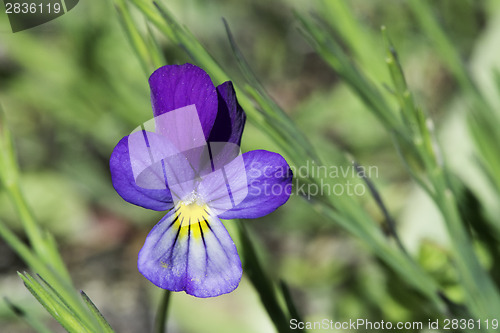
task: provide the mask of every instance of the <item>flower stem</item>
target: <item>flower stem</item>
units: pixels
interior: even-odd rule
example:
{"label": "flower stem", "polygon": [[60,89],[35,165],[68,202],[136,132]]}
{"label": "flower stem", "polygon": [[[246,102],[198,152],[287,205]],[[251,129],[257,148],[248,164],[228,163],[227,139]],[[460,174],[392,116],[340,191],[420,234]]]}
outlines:
{"label": "flower stem", "polygon": [[[265,273],[263,268],[258,258],[254,247],[245,226],[239,220],[237,224],[241,243],[243,249],[242,256],[245,267],[245,271],[260,297],[261,301],[279,333],[286,333],[290,332],[289,319],[279,302],[277,293],[270,279]],[[303,330],[296,330],[299,332],[303,332]],[[291,299],[286,300],[291,302]]]}
{"label": "flower stem", "polygon": [[156,333],[165,333],[166,331],[167,316],[168,308],[170,300],[171,292],[168,290],[164,290],[164,291],[159,304],[156,316],[154,331]]}

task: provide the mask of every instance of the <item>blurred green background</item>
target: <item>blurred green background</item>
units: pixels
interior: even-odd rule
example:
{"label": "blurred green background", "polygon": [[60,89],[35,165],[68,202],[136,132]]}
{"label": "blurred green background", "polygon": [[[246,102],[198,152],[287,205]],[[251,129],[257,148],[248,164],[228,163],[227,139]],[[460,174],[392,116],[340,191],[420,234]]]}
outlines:
{"label": "blurred green background", "polygon": [[[126,203],[112,189],[108,167],[108,159],[115,144],[137,126],[152,117],[147,80],[120,24],[112,1],[82,1],[71,12],[47,24],[16,34],[0,30],[0,100],[13,135],[22,172],[22,186],[33,212],[43,226],[54,233],[76,285],[90,296],[117,332],[150,332],[160,291],[150,284],[136,269],[137,254],[150,228],[162,217],[162,213],[150,211]],[[463,295],[449,257],[449,241],[436,207],[411,180],[393,147],[391,137],[361,101],[315,52],[302,35],[293,11],[307,15],[321,7],[314,1],[215,1],[187,0],[166,3],[175,15],[236,78],[240,77],[221,19],[227,20],[239,46],[264,86],[314,145],[328,166],[340,152],[350,152],[363,166],[377,166],[378,172],[372,179],[397,223],[399,234],[407,248],[427,272],[437,280],[453,301],[461,303]],[[287,204],[264,218],[246,221],[266,269],[272,277],[288,282],[299,311],[306,320],[365,318],[375,321],[424,321],[437,315],[428,312],[422,299],[396,274],[367,250],[365,245],[334,225],[326,223],[307,200],[294,195]],[[406,2],[394,0],[364,1],[348,1],[349,7],[364,24],[367,51],[364,63],[376,79],[389,82],[380,25],[386,26],[397,49],[411,89],[416,100],[435,122],[436,134],[451,168],[481,201],[485,215],[498,217],[499,206],[488,179],[482,174],[467,127],[466,109],[454,77],[420,28]],[[489,101],[499,110],[500,96],[490,73],[493,68],[500,68],[500,1],[445,0],[432,3],[433,11]],[[245,276],[236,292],[213,299],[197,299],[182,293],[173,295],[169,317],[169,332],[275,332],[253,288]],[[46,320],[56,333],[64,330],[49,318],[24,287],[16,272],[26,270],[25,264],[0,240],[0,295],[16,301]],[[281,151],[259,128],[247,123],[241,150],[264,149]],[[0,332],[31,332],[30,328],[20,320],[0,301]],[[183,63],[191,61],[178,47],[157,33],[158,42],[169,63]],[[21,231],[17,217],[8,199],[0,191],[0,218],[15,230]],[[367,193],[357,199],[382,224],[383,217]],[[493,259],[478,242],[479,256],[488,269]],[[1,16],[1,27],[6,27],[6,16]],[[145,23],[138,28],[146,32]]]}

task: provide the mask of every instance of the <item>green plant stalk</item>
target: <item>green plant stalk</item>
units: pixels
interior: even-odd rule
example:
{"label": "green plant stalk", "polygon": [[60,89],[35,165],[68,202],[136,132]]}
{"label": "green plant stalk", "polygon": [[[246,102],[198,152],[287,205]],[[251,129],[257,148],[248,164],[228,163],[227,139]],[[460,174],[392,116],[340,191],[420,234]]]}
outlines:
{"label": "green plant stalk", "polygon": [[167,62],[166,58],[165,57],[157,40],[154,35],[153,31],[150,24],[147,24],[148,37],[149,37],[146,41],[148,48],[148,49],[153,50],[150,52],[151,56],[151,61],[154,69],[156,69],[166,64]]}
{"label": "green plant stalk", "polygon": [[[391,107],[379,92],[367,78],[363,76],[350,60],[337,43],[325,33],[325,30],[317,27],[300,14],[296,13],[297,18],[301,24],[305,31],[304,35],[320,56],[348,83],[350,88],[354,90],[367,105],[371,106],[376,115],[382,120],[381,122],[389,131],[393,131],[399,128],[400,119],[397,119]],[[406,134],[400,133],[404,136]]]}
{"label": "green plant stalk", "polygon": [[14,183],[6,188],[8,194],[18,214],[32,246],[37,255],[48,265],[53,267],[63,279],[69,281],[70,277],[66,267],[58,250],[55,242],[51,235],[47,233],[43,234],[36,222],[31,211],[26,202],[18,183]]}
{"label": "green plant stalk", "polygon": [[[354,165],[358,174],[358,177],[362,178],[365,184],[367,185],[371,195],[384,217],[386,223],[387,229],[394,240],[399,249],[405,254],[412,260],[403,243],[402,242],[396,229],[396,225],[385,204],[384,203],[380,194],[371,180],[365,175],[357,162],[353,162]],[[353,157],[349,158],[354,161]]]}
{"label": "green plant stalk", "polygon": [[[431,175],[425,188],[432,196],[441,210],[447,223],[450,235],[454,243],[454,249],[459,256],[464,258],[465,265],[459,268],[468,292],[471,309],[476,315],[488,307],[487,303],[479,307],[476,302],[489,302],[489,308],[496,309],[496,301],[492,301],[496,296],[496,291],[489,277],[479,264],[458,214],[458,209],[456,205],[451,205],[448,198],[444,206],[443,197],[444,193],[442,183],[446,184],[445,175],[440,175],[435,170],[442,170],[442,163],[440,156],[429,132],[426,120],[422,112],[415,107],[403,76],[399,63],[395,57],[395,53],[390,47],[388,53],[388,63],[390,71],[396,89],[396,93],[401,109],[403,122],[388,122],[388,118],[383,116],[379,109],[379,103],[371,97],[367,98],[363,93],[365,89],[363,81],[353,78],[353,71],[345,68],[354,66],[345,60],[345,56],[339,48],[328,48],[327,40],[323,33],[306,20],[302,19],[303,24],[312,37],[311,39],[315,44],[317,50],[333,68],[345,78],[368,104],[384,125],[393,132],[397,140],[408,141],[413,147],[410,151],[410,155],[422,162],[421,167]],[[485,289],[481,292],[483,296],[477,299],[471,298],[477,290],[473,285],[473,278],[471,278],[471,271],[479,281],[485,282]],[[411,164],[407,164],[413,176],[417,174]],[[373,249],[376,253],[384,247],[374,245]],[[368,232],[361,238],[366,240],[372,232]],[[415,177],[420,183],[424,184],[422,177]],[[383,251],[377,253],[383,257],[388,255]],[[410,133],[410,137],[400,135],[405,132]],[[336,205],[340,208],[345,205]],[[390,261],[395,258],[386,258]],[[406,156],[402,157],[407,160]]]}
{"label": "green plant stalk", "polygon": [[297,319],[298,322],[303,322],[303,320],[297,309],[292,297],[290,290],[287,284],[282,280],[280,280],[280,289],[286,303],[289,315],[290,318]]}
{"label": "green plant stalk", "polygon": [[[290,126],[287,131],[287,126],[279,126],[284,123],[269,116],[274,112],[275,108],[279,108],[274,102],[270,105],[267,99],[264,97],[251,86],[246,86],[246,90],[248,93],[264,111],[262,113],[264,117],[267,121],[259,125],[264,133],[266,133],[285,150],[285,154],[290,157],[295,163],[299,163],[304,160],[304,156],[320,164],[319,158],[312,147],[308,148],[310,145],[306,140],[299,138],[303,135],[293,135],[299,131],[295,128],[292,130]],[[242,105],[246,105],[244,102]]]}
{"label": "green plant stalk", "polygon": [[[404,74],[395,49],[386,32],[384,25],[381,29],[386,49],[386,63],[395,89],[394,94],[400,107],[403,128],[395,133],[400,133],[405,131],[409,133],[410,141],[410,153],[403,158],[408,159],[410,155],[415,155],[413,158],[420,161],[420,166],[424,171],[433,169],[442,166],[443,163],[441,155],[437,149],[437,144],[431,134],[429,129],[428,122],[424,114],[415,104],[411,93],[408,88]],[[406,140],[407,136],[403,137],[396,137],[397,140]]]}
{"label": "green plant stalk", "polygon": [[412,131],[417,152],[421,157],[434,190],[433,199],[440,210],[446,223],[456,258],[455,263],[460,275],[467,297],[467,304],[474,315],[478,318],[485,315],[489,318],[500,311],[500,296],[491,278],[480,264],[472,246],[472,241],[467,232],[465,225],[460,216],[457,203],[449,182],[450,174],[440,157],[440,153],[436,152],[437,146],[430,134],[425,119],[415,105],[407,86],[404,74],[397,58],[396,53],[383,28],[382,30],[387,48],[388,64],[402,112],[402,116],[407,119],[405,123],[410,124],[409,130]]}
{"label": "green plant stalk", "polygon": [[8,307],[12,310],[14,314],[23,320],[37,332],[40,333],[51,333],[52,331],[44,324],[37,318],[33,316],[25,310],[14,304],[8,299],[4,298],[5,302],[6,302]]}
{"label": "green plant stalk", "polygon": [[[343,214],[335,214],[330,209],[327,213],[345,228],[358,237],[368,243],[372,251],[387,262],[392,269],[405,277],[410,284],[433,301],[438,309],[444,309],[444,304],[439,295],[439,287],[420,267],[399,252],[394,252],[386,243],[387,241],[378,228],[363,221],[370,220],[370,216],[359,216],[360,209],[353,205],[346,199],[344,203],[332,202],[332,204],[340,210]],[[297,15],[312,38],[310,38],[316,49],[331,66],[344,77],[353,88],[375,113],[388,130],[396,137],[411,143],[411,138],[405,135],[406,131],[399,130],[401,122],[393,118],[388,105],[383,98],[361,75],[356,69],[349,70],[352,64],[339,48],[332,44],[328,44],[331,48],[323,47],[321,41],[326,42],[325,36],[304,18]],[[324,210],[329,208],[320,207]]]}
{"label": "green plant stalk", "polygon": [[[150,54],[150,47],[141,34],[134,23],[127,5],[124,0],[115,0],[116,9],[117,11],[119,20],[134,50],[137,54],[137,58],[140,62],[142,68],[146,76],[149,76],[155,68],[152,64],[154,62],[152,54]],[[154,57],[155,60],[158,57]]]}
{"label": "green plant stalk", "polygon": [[[61,277],[36,254],[30,249],[11,231],[0,221],[0,236],[19,256],[32,270],[37,272],[53,285],[58,286],[59,293],[61,293],[60,297],[64,299],[70,309],[74,312],[79,314],[86,326],[92,327],[96,327],[96,321],[89,313],[82,303],[75,292],[71,283]],[[51,300],[55,297],[51,296]]]}
{"label": "green plant stalk", "polygon": [[350,50],[353,50],[353,56],[358,59],[363,71],[367,73],[370,80],[381,84],[388,81],[389,77],[386,68],[373,56],[374,52],[379,49],[379,43],[378,36],[374,35],[372,31],[363,26],[359,25],[357,20],[353,12],[345,0],[337,0],[333,1],[327,0],[319,0],[319,9],[325,18],[335,18],[335,20],[326,20],[326,22],[331,28],[342,36],[342,40],[346,42]]}
{"label": "green plant stalk", "polygon": [[[210,73],[210,77],[218,83],[224,82],[228,80],[228,76],[221,67],[215,60],[196,39],[192,34],[177,23],[168,9],[161,3],[157,2],[153,2],[154,6],[151,8],[159,13],[159,22],[162,24],[157,25],[158,19],[153,19],[152,23],[156,25],[157,28],[186,51],[192,59],[203,65],[205,70]],[[130,0],[141,8],[144,8],[144,0]],[[158,15],[148,16],[152,13],[148,10],[144,13],[148,18],[152,18]]]}
{"label": "green plant stalk", "polygon": [[49,302],[64,302],[73,314],[77,314],[81,323],[87,327],[96,327],[97,322],[88,311],[74,291],[69,274],[56,245],[54,238],[48,233],[44,233],[38,225],[21,192],[19,181],[19,169],[17,164],[11,135],[8,129],[2,112],[0,112],[0,151],[0,182],[11,200],[21,220],[23,228],[27,235],[32,249],[27,246],[0,221],[0,235],[6,242],[23,260],[29,267],[43,276],[50,284],[57,287],[57,293],[54,289],[35,295],[39,299],[50,294],[49,299],[41,301]]}
{"label": "green plant stalk", "polygon": [[493,181],[498,194],[500,195],[500,175],[498,172],[500,165],[500,156],[497,152],[496,143],[500,141],[500,134],[497,129],[500,124],[500,118],[478,89],[468,72],[461,58],[453,44],[435,18],[433,17],[431,9],[426,1],[416,0],[409,1],[410,6],[422,28],[431,39],[437,50],[443,60],[443,64],[448,67],[454,75],[467,98],[470,110],[468,117],[469,128],[472,134],[477,148],[484,160],[484,166]]}
{"label": "green plant stalk", "polygon": [[425,0],[409,0],[409,4],[426,36],[432,38],[438,50],[441,54],[443,59],[446,59],[445,64],[449,67],[461,86],[466,91],[477,91],[475,86],[466,72],[464,65],[457,52],[456,51],[455,47],[448,38],[435,19],[432,17],[430,8]]}
{"label": "green plant stalk", "polygon": [[[472,313],[477,319],[493,318],[500,312],[500,297],[498,290],[490,277],[480,263],[474,251],[471,239],[465,228],[460,216],[456,199],[451,189],[446,187],[437,191],[437,203],[444,217],[453,247],[455,256],[455,264],[459,273],[466,295],[466,303],[469,307]],[[490,328],[489,331],[493,332],[494,330]]]}
{"label": "green plant stalk", "polygon": [[91,328],[84,323],[77,319],[74,312],[70,311],[67,307],[55,298],[51,297],[50,293],[43,288],[37,281],[26,273],[24,275],[19,273],[20,278],[22,279],[26,287],[45,309],[69,332],[94,333]]}
{"label": "green plant stalk", "polygon": [[267,92],[254,73],[237,45],[226,20],[223,20],[230,45],[239,67],[249,84],[246,86],[246,90],[253,99],[262,109],[262,113],[270,118],[268,122],[273,125],[274,131],[276,132],[287,141],[296,142],[297,144],[295,150],[300,149],[296,153],[303,158],[307,157],[319,163],[319,158],[314,149],[302,132],[298,131],[295,125],[288,115],[280,108]]}
{"label": "green plant stalk", "polygon": [[80,292],[82,298],[89,309],[94,316],[94,317],[98,319],[98,321],[103,333],[110,333],[114,332],[110,325],[92,301],[86,294],[85,292],[81,291]]}
{"label": "green plant stalk", "polygon": [[168,314],[168,310],[171,296],[171,291],[167,290],[164,290],[157,310],[156,315],[154,331],[156,333],[166,333],[166,327]]}
{"label": "green plant stalk", "polygon": [[[361,239],[370,249],[374,253],[386,263],[397,273],[404,278],[406,282],[422,294],[426,296],[440,312],[445,312],[446,306],[440,296],[440,289],[436,282],[404,252],[389,243],[387,238],[375,223],[370,224],[365,222],[371,220],[370,216],[351,201],[345,199],[341,205],[337,203],[338,211],[326,205],[314,205],[314,208],[323,215],[329,216],[331,220],[336,222],[351,233],[357,238]],[[336,200],[343,199],[342,197],[337,197]]]}
{"label": "green plant stalk", "polygon": [[[80,291],[80,296],[90,312],[90,314],[98,321],[96,322],[91,320],[90,324],[98,324],[98,327],[102,333],[112,333],[113,331],[111,327],[104,317],[91,300],[83,291]],[[55,300],[59,300],[68,310],[68,311],[72,313],[74,317],[82,322],[85,322],[85,316],[89,312],[79,312],[77,308],[73,309],[70,303],[59,292],[42,277],[38,274],[38,279],[41,280],[40,286],[46,290],[53,295]]]}
{"label": "green plant stalk", "polygon": [[[476,146],[482,156],[484,161],[481,165],[485,170],[496,189],[500,198],[500,175],[498,171],[500,168],[500,160],[497,143],[500,142],[500,134],[497,134],[498,138],[494,137],[496,132],[497,133],[500,122],[493,119],[488,119],[488,118],[473,112],[468,113],[468,125]],[[500,228],[500,223],[497,223],[496,228]]]}
{"label": "green plant stalk", "polygon": [[0,107],[0,185],[2,185],[13,204],[20,218],[23,227],[34,250],[46,263],[51,265],[62,277],[69,280],[69,274],[59,253],[56,245],[53,239],[45,234],[43,232],[37,224],[33,215],[27,204],[20,187],[19,170],[14,149],[12,136],[7,126],[3,111]]}
{"label": "green plant stalk", "polygon": [[[261,265],[247,230],[242,222],[238,220],[237,224],[242,250],[242,257],[245,268],[245,272],[258,292],[264,306],[279,333],[287,333],[291,332],[289,321],[278,299],[276,291],[269,278],[265,273]],[[303,332],[303,330],[296,330],[299,332]]]}
{"label": "green plant stalk", "polygon": [[24,275],[29,277],[32,281],[36,282],[37,286],[41,288],[47,295],[50,295],[50,298],[65,308],[70,315],[75,319],[83,323],[86,319],[78,313],[77,309],[73,309],[68,301],[51,285],[38,274],[36,279],[25,273]]}
{"label": "green plant stalk", "polygon": [[22,194],[17,182],[5,186],[6,191],[14,206],[23,224],[23,228],[26,232],[32,246],[36,253],[42,257],[49,258],[49,252],[45,244],[42,233],[38,226],[37,226],[33,216],[28,207],[23,195]]}

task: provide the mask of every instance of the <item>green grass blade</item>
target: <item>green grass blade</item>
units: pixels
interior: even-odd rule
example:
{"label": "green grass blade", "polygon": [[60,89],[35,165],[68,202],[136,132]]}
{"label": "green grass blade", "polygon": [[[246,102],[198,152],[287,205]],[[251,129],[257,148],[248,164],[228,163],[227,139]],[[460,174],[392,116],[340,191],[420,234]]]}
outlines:
{"label": "green grass blade", "polygon": [[[30,282],[23,279],[40,302],[47,308],[53,309],[52,303],[56,300],[58,306],[62,306],[67,310],[65,314],[75,316],[74,320],[64,319],[65,325],[74,325],[77,320],[88,329],[95,328],[98,322],[87,309],[73,288],[71,279],[52,235],[41,230],[34,217],[20,189],[19,171],[12,143],[12,138],[6,124],[3,113],[0,112],[1,121],[0,128],[0,144],[1,148],[0,157],[0,181],[16,209],[31,245],[31,249],[26,245],[0,221],[0,235],[6,242],[21,258],[27,265],[46,280],[46,286],[51,286],[47,291],[35,281]],[[51,299],[44,296],[51,296]]]}
{"label": "green grass blade", "polygon": [[17,305],[11,302],[8,298],[4,298],[5,301],[8,306],[15,315],[24,321],[35,330],[39,333],[51,333],[52,331],[44,324],[39,320],[23,309]]}
{"label": "green grass blade", "polygon": [[[468,124],[477,148],[483,161],[483,164],[488,173],[489,177],[494,180],[494,185],[497,192],[500,196],[500,173],[498,173],[500,162],[500,154],[496,153],[497,148],[497,144],[500,140],[500,132],[497,130],[500,125],[500,116],[483,95],[469,74],[467,68],[454,45],[436,19],[427,1],[416,0],[412,0],[408,2],[413,12],[415,17],[428,38],[432,41],[433,45],[442,59],[444,64],[454,75],[466,97],[466,101],[470,110],[468,114]],[[495,72],[492,73],[494,81],[495,79]]]}
{"label": "green grass blade", "polygon": [[223,21],[231,48],[235,58],[241,71],[250,85],[246,90],[254,99],[268,118],[273,127],[274,131],[278,132],[287,141],[293,140],[298,144],[295,146],[296,154],[302,156],[302,158],[307,157],[318,162],[319,159],[314,149],[302,132],[298,131],[295,125],[290,118],[276,103],[267,92],[256,76],[237,45],[226,20]]}
{"label": "green grass blade", "polygon": [[391,131],[398,129],[400,121],[396,117],[392,107],[368,78],[360,72],[350,59],[338,42],[328,33],[328,29],[323,25],[314,23],[297,12],[295,15],[301,25],[303,34],[319,55],[348,83],[350,88],[359,95],[362,100],[375,114],[381,121],[384,126]]}
{"label": "green grass blade", "polygon": [[168,290],[164,290],[160,301],[156,315],[154,331],[154,333],[164,333],[166,332],[168,313],[169,305],[171,297],[172,292]]}
{"label": "green grass blade", "polygon": [[91,312],[94,316],[94,317],[98,319],[98,322],[102,332],[106,333],[110,333],[114,332],[107,320],[104,317],[92,301],[86,294],[84,291],[80,291],[81,296],[83,300]]}
{"label": "green grass blade", "polygon": [[87,326],[75,317],[73,312],[57,299],[55,298],[33,278],[27,273],[24,274],[18,273],[27,288],[40,303],[61,325],[64,328],[71,333],[87,332],[91,333],[95,333],[91,328]]}
{"label": "green grass blade", "polygon": [[[286,315],[278,300],[276,291],[271,281],[264,271],[260,263],[247,230],[246,229],[241,221],[238,221],[237,223],[242,250],[242,257],[246,274],[257,291],[265,308],[279,333],[290,332],[289,320],[288,320]],[[300,332],[304,330],[297,330]]]}
{"label": "green grass blade", "polygon": [[289,315],[290,318],[297,319],[298,322],[303,322],[303,320],[301,316],[297,310],[295,303],[293,300],[291,293],[287,284],[282,280],[280,280],[280,289],[286,303]]}
{"label": "green grass blade", "polygon": [[481,265],[472,245],[472,240],[469,235],[461,215],[456,197],[457,180],[446,167],[439,151],[438,145],[433,138],[427,125],[427,118],[414,103],[408,90],[402,69],[392,45],[387,36],[385,36],[388,58],[388,64],[401,108],[407,124],[414,137],[413,141],[417,152],[425,163],[425,168],[435,192],[434,200],[441,212],[446,223],[456,258],[456,265],[460,274],[461,280],[467,296],[467,304],[471,312],[476,316],[492,315],[500,310],[500,295],[490,276]]}
{"label": "green grass blade", "polygon": [[150,50],[150,46],[145,40],[142,35],[138,30],[136,25],[132,19],[130,12],[127,5],[124,0],[115,0],[116,9],[117,11],[119,20],[128,38],[133,49],[136,53],[137,57],[146,76],[147,77],[153,72],[154,68],[152,64],[153,60],[149,50]]}

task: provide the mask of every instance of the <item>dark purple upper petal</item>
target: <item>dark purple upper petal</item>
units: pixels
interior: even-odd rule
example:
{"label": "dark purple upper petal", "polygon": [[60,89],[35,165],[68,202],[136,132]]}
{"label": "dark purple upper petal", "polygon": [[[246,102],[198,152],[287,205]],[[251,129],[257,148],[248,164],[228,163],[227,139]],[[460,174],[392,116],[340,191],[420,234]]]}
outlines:
{"label": "dark purple upper petal", "polygon": [[233,85],[229,80],[217,87],[218,103],[218,111],[216,119],[209,137],[209,141],[214,142],[231,142],[240,145],[242,135],[246,119],[246,115],[237,100]]}
{"label": "dark purple upper petal", "polygon": [[184,64],[182,65],[169,65],[158,68],[150,77],[149,81],[151,92],[151,98],[153,109],[153,113],[155,117],[173,110],[190,105],[195,104],[203,130],[206,139],[208,138],[217,115],[217,111],[218,99],[216,90],[208,74],[200,68],[191,64]]}
{"label": "dark purple upper petal", "polygon": [[292,172],[289,166],[283,157],[279,154],[263,150],[256,150],[242,154],[245,166],[246,176],[241,174],[236,174],[232,175],[230,170],[228,170],[228,180],[230,180],[230,188],[233,197],[238,197],[238,191],[248,191],[244,200],[231,209],[219,215],[220,219],[249,218],[256,218],[264,216],[272,212],[287,201],[292,191]]}
{"label": "dark purple upper petal", "polygon": [[146,189],[137,185],[132,168],[129,151],[128,135],[120,140],[114,149],[110,158],[110,167],[112,182],[115,189],[122,198],[128,202],[146,208],[159,211],[164,211],[172,208],[172,197],[169,189]]}

